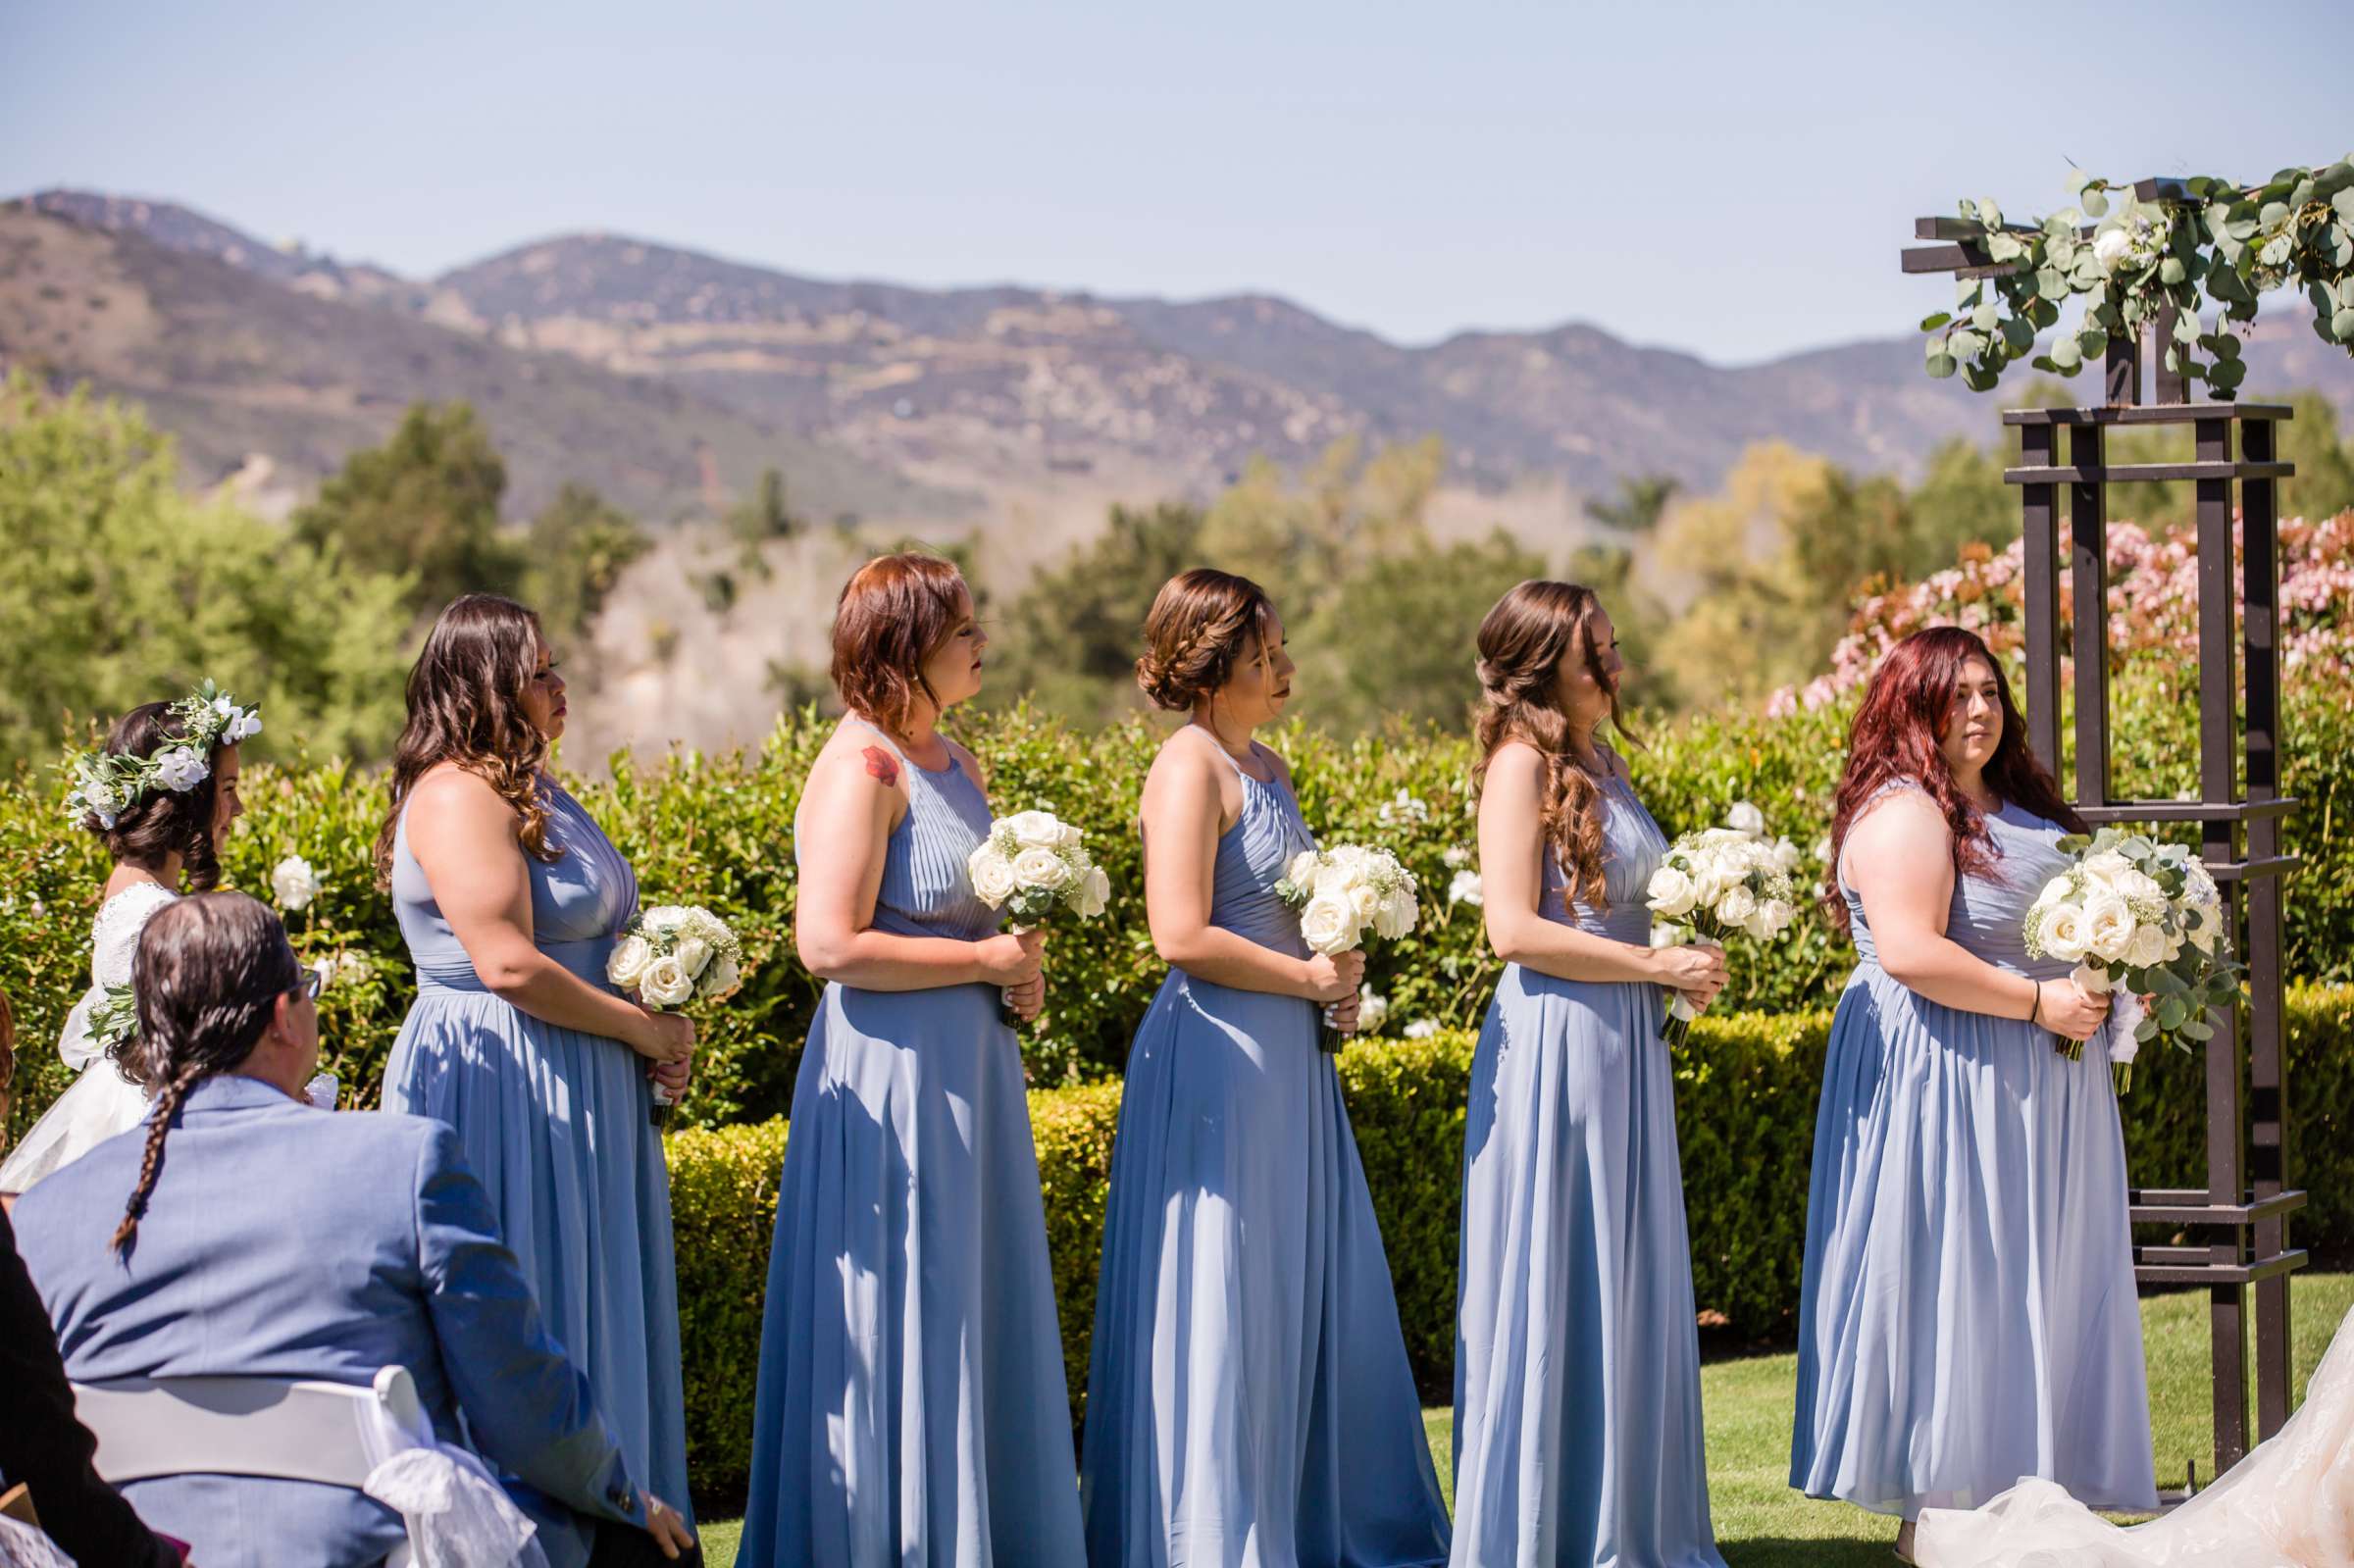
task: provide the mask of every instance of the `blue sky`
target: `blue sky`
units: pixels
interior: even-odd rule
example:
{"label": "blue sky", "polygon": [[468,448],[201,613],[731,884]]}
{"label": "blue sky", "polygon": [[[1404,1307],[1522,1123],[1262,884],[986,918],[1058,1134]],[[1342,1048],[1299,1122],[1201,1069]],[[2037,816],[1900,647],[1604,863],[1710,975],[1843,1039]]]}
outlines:
{"label": "blue sky", "polygon": [[[1878,5],[1580,5],[1243,3],[640,5],[123,3],[13,0],[0,11],[0,193],[64,184],[179,200],[256,232],[425,275],[562,230],[621,231],[807,275],[943,284],[1001,281],[1180,297],[1265,290],[1407,343],[1473,327],[1530,328],[1576,320],[1729,364],[1908,328],[1948,299],[1944,284],[1896,272],[1912,217],[1986,194],[2015,214],[2060,207],[2070,158],[2097,173],[2262,175],[2354,150],[2341,71],[2348,20],[2341,4]],[[2096,14],[2120,20],[2105,43],[2088,24]]]}

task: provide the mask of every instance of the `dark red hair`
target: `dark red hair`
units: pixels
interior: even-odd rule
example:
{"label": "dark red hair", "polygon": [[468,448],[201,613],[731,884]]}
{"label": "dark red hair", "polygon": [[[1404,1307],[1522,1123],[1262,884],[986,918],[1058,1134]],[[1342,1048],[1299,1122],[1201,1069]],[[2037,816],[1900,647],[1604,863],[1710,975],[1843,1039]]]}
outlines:
{"label": "dark red hair", "polygon": [[1862,811],[1893,781],[1912,780],[1924,789],[1949,824],[1956,876],[1990,873],[1995,855],[1980,813],[1959,789],[1941,748],[1941,735],[1969,661],[1981,660],[1995,675],[2003,725],[1997,746],[1982,775],[1985,786],[2002,799],[2079,834],[2086,831],[2083,821],[2060,793],[2054,779],[2027,747],[2022,717],[1995,656],[1976,634],[1961,628],[1939,627],[1916,632],[1894,645],[1875,672],[1851,727],[1846,768],[1837,791],[1824,901],[1835,924],[1845,933],[1851,918],[1836,876],[1845,840]]}

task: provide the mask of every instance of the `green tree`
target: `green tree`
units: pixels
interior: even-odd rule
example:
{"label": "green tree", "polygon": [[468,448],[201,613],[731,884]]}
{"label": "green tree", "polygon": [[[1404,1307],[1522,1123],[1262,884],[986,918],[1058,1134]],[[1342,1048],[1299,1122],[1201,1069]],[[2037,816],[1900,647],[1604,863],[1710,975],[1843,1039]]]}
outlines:
{"label": "green tree", "polygon": [[754,494],[730,509],[726,516],[728,529],[743,544],[754,547],[769,539],[790,537],[803,529],[803,520],[790,510],[785,477],[776,467],[763,468]]}
{"label": "green tree", "polygon": [[1545,563],[1498,529],[1484,540],[1440,546],[1424,536],[1366,559],[1291,639],[1300,674],[1300,711],[1315,725],[1340,734],[1374,729],[1390,718],[1435,722],[1459,731],[1478,692],[1475,640],[1478,624],[1495,601],[1517,582],[1544,575]]}
{"label": "green tree", "polygon": [[386,444],[353,453],[310,504],[297,511],[292,520],[295,537],[314,546],[333,546],[347,560],[368,572],[411,574],[410,608],[418,618],[429,617],[456,595],[478,589],[515,594],[520,588],[524,563],[521,550],[499,531],[499,507],[505,484],[504,464],[469,404],[413,404]]}
{"label": "green tree", "polygon": [[520,595],[538,612],[551,636],[575,637],[593,621],[624,570],[653,546],[650,538],[635,520],[611,505],[593,487],[569,482],[532,521],[527,533]]}
{"label": "green tree", "polygon": [[1112,506],[1105,531],[1085,544],[1074,548],[1060,565],[1040,573],[1003,615],[1004,635],[992,649],[993,670],[986,701],[1004,707],[1026,694],[1043,710],[1079,722],[1095,722],[1135,710],[1141,701],[1133,678],[1146,615],[1159,586],[1175,574],[1202,563],[1203,512],[1188,505],[1164,503],[1149,509]]}
{"label": "green tree", "polygon": [[1674,477],[1662,474],[1621,478],[1616,498],[1588,497],[1583,506],[1587,517],[1623,535],[1648,535],[1657,526],[1681,484]]}
{"label": "green tree", "polygon": [[312,545],[225,502],[195,502],[180,492],[174,445],[134,410],[79,392],[55,401],[20,375],[0,388],[0,524],[13,555],[0,596],[0,763],[53,756],[64,725],[102,720],[141,702],[178,697],[207,677],[263,707],[266,729],[253,745],[256,753],[287,755],[297,747],[366,758],[383,755],[401,723],[409,578],[359,569],[333,546]]}
{"label": "green tree", "polygon": [[1411,546],[1421,535],[1427,504],[1445,471],[1445,444],[1435,435],[1410,444],[1379,447],[1369,455],[1354,435],[1332,443],[1296,481],[1265,457],[1252,459],[1241,479],[1212,504],[1203,520],[1201,544],[1203,559],[1253,579],[1268,590],[1289,622],[1302,625],[1334,596],[1360,560]]}

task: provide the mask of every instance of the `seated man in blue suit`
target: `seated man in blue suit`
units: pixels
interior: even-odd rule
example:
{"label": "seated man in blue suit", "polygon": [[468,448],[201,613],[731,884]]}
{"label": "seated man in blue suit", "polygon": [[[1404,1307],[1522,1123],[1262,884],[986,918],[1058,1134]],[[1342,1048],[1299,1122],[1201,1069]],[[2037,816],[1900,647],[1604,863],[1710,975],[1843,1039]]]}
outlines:
{"label": "seated man in blue suit", "polygon": [[[462,1162],[455,1135],[437,1121],[390,1114],[323,1114],[298,1098],[318,1059],[316,982],[301,969],[274,913],[244,894],[219,891],[181,899],[150,919],[135,959],[140,1062],[157,1099],[147,1124],[107,1141],[26,1192],[14,1212],[19,1243],[74,1380],[240,1375],[367,1385],[387,1364],[407,1367],[441,1442],[471,1441],[535,1524],[551,1568],[699,1557],[678,1512],[636,1489],[585,1378],[544,1331],[533,1292],[499,1237],[487,1196]],[[197,1474],[133,1482],[122,1490],[146,1521],[188,1543],[202,1568],[377,1564],[405,1541],[402,1517],[358,1492],[304,1482]]]}

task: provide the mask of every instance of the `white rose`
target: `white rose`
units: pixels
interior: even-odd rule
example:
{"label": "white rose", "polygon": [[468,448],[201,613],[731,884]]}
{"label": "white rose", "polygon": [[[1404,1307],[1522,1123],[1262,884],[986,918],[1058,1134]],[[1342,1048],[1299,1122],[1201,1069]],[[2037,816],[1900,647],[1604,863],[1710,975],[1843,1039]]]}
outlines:
{"label": "white rose", "polygon": [[1357,1028],[1358,1035],[1378,1034],[1389,1015],[1390,1005],[1386,999],[1365,986],[1360,988]]}
{"label": "white rose", "polygon": [[1032,810],[1017,813],[1003,821],[1001,825],[1013,837],[1016,843],[1025,848],[1058,848],[1062,841],[1062,826],[1052,814],[1044,811]]}
{"label": "white rose", "polygon": [[2162,904],[2167,900],[2164,891],[2154,880],[2137,869],[2128,869],[2114,880],[2113,888],[2130,903],[2146,906]]}
{"label": "white rose", "polygon": [[1052,889],[1060,886],[1068,877],[1063,862],[1049,849],[1033,847],[1023,849],[1012,862],[1013,878],[1020,886]]}
{"label": "white rose", "polygon": [[2133,936],[2135,922],[2130,910],[2115,893],[2104,890],[2093,894],[2084,904],[2084,923],[2085,944],[2088,952],[2106,961],[2114,962],[2122,959]]}
{"label": "white rose", "polygon": [[1726,889],[1714,903],[1714,913],[1717,920],[1729,928],[1742,928],[1757,910],[1757,900],[1746,886],[1737,885]]}
{"label": "white rose", "polygon": [[2070,875],[2064,873],[2048,882],[2039,893],[2031,907],[2038,908],[2051,906],[2067,901],[2073,891],[2073,881]]}
{"label": "white rose", "polygon": [[709,941],[699,936],[691,936],[680,942],[673,953],[691,979],[699,979],[711,959],[713,948]]}
{"label": "white rose", "polygon": [[735,994],[742,987],[741,968],[737,961],[723,950],[715,954],[708,967],[699,978],[700,987],[706,995],[714,999],[723,1000]]}
{"label": "white rose", "polygon": [[2114,889],[2122,879],[2135,870],[2125,856],[2116,850],[2107,850],[2087,857],[2080,866],[2084,876]]}
{"label": "white rose", "polygon": [[2088,997],[2106,994],[2116,983],[2108,973],[2088,963],[2078,965],[2071,974],[2070,979],[2079,991]]}
{"label": "white rose", "polygon": [[2125,952],[2124,961],[2129,968],[2143,969],[2165,962],[2168,939],[2165,933],[2156,925],[2143,925],[2136,929]]}
{"label": "white rose", "polygon": [[993,908],[1000,907],[1014,891],[1017,884],[1012,864],[991,844],[983,843],[968,859],[967,871],[976,894],[984,903]]}
{"label": "white rose", "polygon": [[2063,902],[2048,909],[2042,917],[2040,943],[2046,954],[2060,961],[2073,963],[2082,958],[2087,950],[2083,911],[2076,905]]}
{"label": "white rose", "polygon": [[1663,865],[1653,874],[1648,885],[1648,906],[1655,912],[1672,919],[1686,914],[1693,908],[1697,891],[1693,879],[1682,869],[1669,865]]}
{"label": "white rose", "polygon": [[1053,847],[1064,850],[1076,850],[1080,848],[1084,836],[1082,831],[1073,826],[1063,824],[1058,826],[1057,840]]}
{"label": "white rose", "polygon": [[695,985],[675,954],[656,957],[646,965],[640,980],[640,998],[650,1007],[676,1007],[691,999]]}
{"label": "white rose", "polygon": [[1315,894],[1346,897],[1350,889],[1359,880],[1359,869],[1355,863],[1336,854],[1330,857],[1315,871],[1310,886]]}
{"label": "white rose", "polygon": [[1788,900],[1769,898],[1761,902],[1759,911],[1749,928],[1750,935],[1761,939],[1768,939],[1777,936],[1789,926],[1796,916],[1795,906]]}
{"label": "white rose", "polygon": [[1449,903],[1465,902],[1477,907],[1484,905],[1484,886],[1479,873],[1467,869],[1457,871],[1451,881],[1448,895]]}
{"label": "white rose", "polygon": [[2187,912],[2191,920],[2189,939],[2203,954],[2214,955],[2222,930],[2220,902],[2198,902],[2188,906]]}
{"label": "white rose", "polygon": [[1762,811],[1752,803],[1745,800],[1734,802],[1727,815],[1726,826],[1733,831],[1753,838],[1763,835],[1766,830],[1766,824]]}
{"label": "white rose", "polygon": [[205,759],[189,746],[174,746],[160,753],[155,760],[158,779],[173,792],[184,792],[194,787],[209,775],[209,766]]}
{"label": "white rose", "polygon": [[1082,918],[1098,918],[1106,912],[1110,888],[1107,875],[1101,868],[1092,868],[1080,879],[1076,911]]}
{"label": "white rose", "polygon": [[1410,892],[1402,886],[1383,902],[1375,917],[1375,930],[1384,939],[1395,940],[1408,934],[1414,929],[1418,916],[1418,904]]}
{"label": "white rose", "polygon": [[637,986],[653,958],[651,946],[641,935],[630,935],[617,943],[609,956],[606,974],[608,981],[617,987],[627,989]]}
{"label": "white rose", "polygon": [[1341,897],[1319,893],[1309,900],[1301,913],[1301,935],[1311,950],[1328,956],[1346,951],[1356,945],[1359,926],[1349,904]]}
{"label": "white rose", "polygon": [[1784,875],[1794,874],[1801,862],[1801,852],[1791,839],[1785,836],[1777,840],[1770,850],[1769,859],[1772,869]]}
{"label": "white rose", "polygon": [[321,885],[313,869],[302,856],[290,855],[281,860],[272,872],[272,885],[280,904],[290,912],[298,912],[308,906],[321,892]]}
{"label": "white rose", "polygon": [[1303,850],[1296,855],[1287,867],[1284,879],[1296,887],[1306,888],[1312,886],[1319,862],[1318,853],[1313,850]]}
{"label": "white rose", "polygon": [[1656,949],[1675,947],[1689,944],[1693,939],[1694,935],[1690,928],[1673,924],[1657,924],[1650,933],[1650,945]]}
{"label": "white rose", "polygon": [[1377,887],[1366,882],[1357,882],[1349,888],[1347,896],[1356,919],[1361,923],[1370,923],[1382,907],[1382,895]]}
{"label": "white rose", "polygon": [[2105,272],[2115,273],[2131,251],[2131,238],[2123,228],[2105,229],[2096,235],[2092,245],[2095,259]]}

